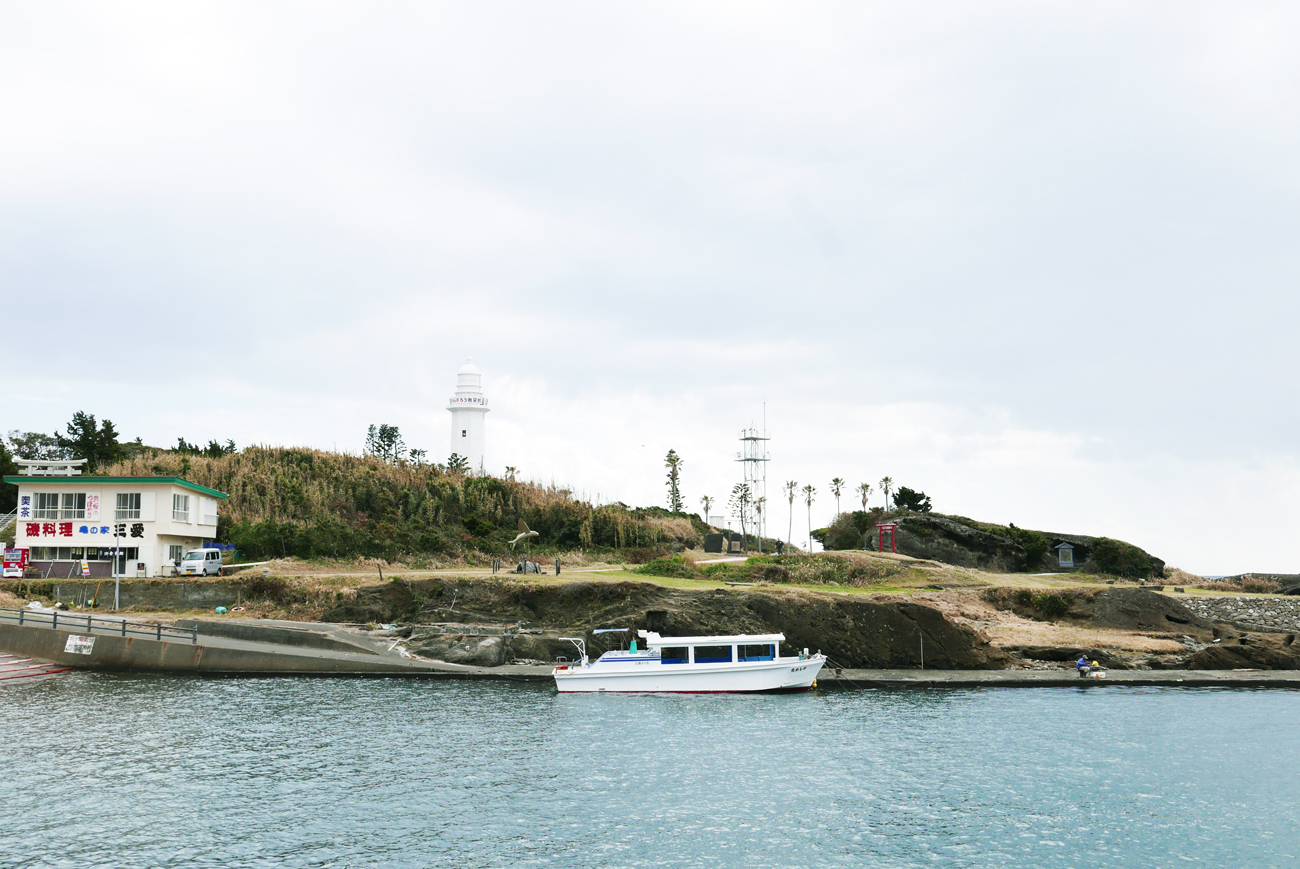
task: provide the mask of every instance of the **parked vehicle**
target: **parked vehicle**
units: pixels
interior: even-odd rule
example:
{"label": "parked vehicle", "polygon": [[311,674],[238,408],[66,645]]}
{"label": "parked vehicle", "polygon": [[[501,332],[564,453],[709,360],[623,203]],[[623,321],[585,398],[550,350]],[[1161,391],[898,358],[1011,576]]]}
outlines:
{"label": "parked vehicle", "polygon": [[222,553],[220,549],[205,548],[187,551],[184,555],[178,571],[178,575],[220,575],[222,568]]}

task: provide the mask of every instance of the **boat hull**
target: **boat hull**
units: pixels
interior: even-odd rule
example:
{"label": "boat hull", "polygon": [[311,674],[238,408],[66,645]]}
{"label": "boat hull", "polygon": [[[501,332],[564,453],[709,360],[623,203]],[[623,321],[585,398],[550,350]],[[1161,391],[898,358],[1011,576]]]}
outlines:
{"label": "boat hull", "polygon": [[822,655],[806,658],[790,658],[773,661],[724,664],[665,665],[656,660],[606,667],[595,665],[553,671],[558,691],[562,693],[779,693],[805,691],[811,688],[824,662]]}

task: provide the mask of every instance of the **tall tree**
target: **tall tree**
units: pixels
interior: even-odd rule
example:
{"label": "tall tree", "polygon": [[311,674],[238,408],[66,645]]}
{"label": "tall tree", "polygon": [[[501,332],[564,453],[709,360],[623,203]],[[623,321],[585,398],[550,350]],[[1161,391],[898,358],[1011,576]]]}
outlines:
{"label": "tall tree", "polygon": [[508,480],[514,481],[518,471],[517,467],[513,466],[506,466],[505,471],[506,476]]}
{"label": "tall tree", "polygon": [[705,524],[709,525],[709,511],[715,500],[713,497],[705,495],[700,500],[705,512]]}
{"label": "tall tree", "polygon": [[[0,514],[7,514],[15,511],[17,507],[17,485],[0,483]],[[0,440],[0,477],[5,476],[17,475],[19,467],[13,462],[13,456],[3,440]],[[0,547],[4,547],[1,542]]]}
{"label": "tall tree", "polygon": [[834,477],[831,482],[830,487],[836,502],[836,509],[835,514],[837,518],[840,514],[840,500],[842,489],[846,485],[846,481],[838,477]]}
{"label": "tall tree", "polygon": [[896,493],[894,501],[896,506],[911,511],[923,513],[929,513],[932,509],[931,498],[922,491],[913,490],[905,486],[900,486]]}
{"label": "tall tree", "polygon": [[860,496],[863,511],[867,511],[868,498],[873,489],[869,483],[863,482],[856,489]]}
{"label": "tall tree", "polygon": [[891,477],[885,476],[880,480],[880,484],[885,500],[885,509],[888,510],[891,504],[891,493],[894,482]]}
{"label": "tall tree", "polygon": [[792,527],[793,505],[798,489],[798,485],[797,481],[789,480],[784,485],[784,490],[787,495],[789,503],[789,521],[787,539],[787,543],[792,542]]}
{"label": "tall tree", "polygon": [[456,453],[452,453],[447,462],[447,469],[450,474],[465,475],[469,473],[470,467],[468,459]]}
{"label": "tall tree", "polygon": [[368,427],[365,451],[371,455],[391,464],[396,464],[406,456],[406,447],[401,437],[399,427],[382,424],[377,427],[373,424]]}
{"label": "tall tree", "polygon": [[759,555],[763,554],[763,517],[765,504],[767,500],[765,496],[760,496],[754,500],[754,508],[756,516],[756,535],[758,542]]}
{"label": "tall tree", "polygon": [[19,459],[40,461],[72,458],[66,449],[60,446],[59,436],[37,432],[23,432],[11,429],[8,433],[9,447],[15,457]]}
{"label": "tall tree", "polygon": [[812,552],[811,517],[811,507],[815,499],[816,489],[810,484],[803,487],[802,491],[807,509],[808,523],[808,551]]}
{"label": "tall tree", "polygon": [[742,483],[733,487],[729,504],[733,514],[739,519],[742,527],[742,543],[746,555],[748,555],[747,525],[750,507],[752,500],[752,491],[748,485]]}
{"label": "tall tree", "polygon": [[667,468],[668,505],[671,512],[678,513],[682,512],[683,502],[680,487],[680,470],[684,463],[683,459],[673,449],[669,449],[664,461]]}
{"label": "tall tree", "polygon": [[94,416],[78,410],[66,427],[67,436],[57,435],[58,443],[71,457],[87,459],[86,473],[95,473],[104,467],[120,460],[126,451],[118,441],[118,434],[112,422],[106,418],[100,425]]}

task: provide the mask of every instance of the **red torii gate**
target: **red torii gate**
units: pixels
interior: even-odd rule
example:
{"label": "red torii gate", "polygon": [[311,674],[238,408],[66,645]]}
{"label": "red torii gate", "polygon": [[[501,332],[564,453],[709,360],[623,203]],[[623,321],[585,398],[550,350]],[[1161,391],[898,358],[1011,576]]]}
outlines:
{"label": "red torii gate", "polygon": [[891,552],[897,554],[897,546],[896,535],[898,527],[898,523],[884,523],[876,526],[878,530],[878,543],[877,552],[884,552],[883,545],[884,533],[888,529],[891,543]]}

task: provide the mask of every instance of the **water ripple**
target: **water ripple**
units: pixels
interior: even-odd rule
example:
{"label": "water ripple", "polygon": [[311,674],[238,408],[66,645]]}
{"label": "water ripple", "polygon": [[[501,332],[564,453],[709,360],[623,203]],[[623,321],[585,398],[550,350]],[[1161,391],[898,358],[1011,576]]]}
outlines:
{"label": "water ripple", "polygon": [[1289,749],[1300,725],[1300,692],[1148,688],[830,692],[801,696],[560,696],[543,687],[372,679],[209,679],[138,675],[81,674],[0,692],[10,769],[0,782],[4,821],[0,867],[173,867],[710,866],[910,866],[1161,867],[1210,862],[1242,867],[1295,865],[1300,848],[1294,782],[1300,763]]}

